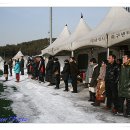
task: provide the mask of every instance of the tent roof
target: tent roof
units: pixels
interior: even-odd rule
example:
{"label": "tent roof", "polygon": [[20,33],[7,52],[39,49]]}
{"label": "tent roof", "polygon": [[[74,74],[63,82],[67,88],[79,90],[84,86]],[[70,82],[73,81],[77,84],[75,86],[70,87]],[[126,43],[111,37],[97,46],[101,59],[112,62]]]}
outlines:
{"label": "tent roof", "polygon": [[63,50],[73,50],[73,49],[71,45],[73,42],[81,38],[82,37],[87,35],[91,30],[91,29],[84,20],[83,17],[84,16],[82,16],[74,32],[71,34],[69,38],[64,41],[64,45],[57,47],[55,47],[59,49],[55,49],[55,53],[56,53]]}
{"label": "tent roof", "polygon": [[17,51],[19,52],[11,59],[19,59],[23,56],[24,56],[21,51]]}
{"label": "tent roof", "polygon": [[114,41],[114,43],[111,43],[110,40],[110,36],[114,33],[120,33],[118,32],[123,31],[129,29],[130,31],[130,13],[127,12],[124,8],[118,7],[112,7],[102,22],[92,31],[87,35],[89,36],[82,37],[79,41],[78,39],[74,45],[73,43],[74,49],[78,49],[77,48],[89,45],[99,46],[103,47],[107,47],[107,43],[106,34],[108,34],[108,46],[112,46],[111,45],[121,41],[121,40],[117,39],[119,40]]}
{"label": "tent roof", "polygon": [[66,24],[62,31],[55,41],[49,46],[43,50],[42,49],[42,54],[48,53],[49,54],[53,55],[53,48],[58,46],[62,45],[63,41],[65,41],[70,35],[70,30],[69,32],[68,28],[67,24]]}

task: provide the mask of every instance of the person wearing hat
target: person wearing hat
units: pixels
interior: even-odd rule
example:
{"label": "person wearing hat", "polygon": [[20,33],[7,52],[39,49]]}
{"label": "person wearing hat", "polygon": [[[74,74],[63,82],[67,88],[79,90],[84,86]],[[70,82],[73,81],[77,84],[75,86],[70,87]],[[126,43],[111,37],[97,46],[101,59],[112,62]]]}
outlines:
{"label": "person wearing hat", "polygon": [[52,80],[52,73],[54,61],[53,62],[53,57],[51,56],[49,56],[47,65],[46,66],[46,70],[45,68],[46,71],[45,76],[45,80],[50,83],[48,86],[52,86],[53,85]]}
{"label": "person wearing hat", "polygon": [[61,72],[63,80],[64,80],[65,86],[65,90],[63,91],[68,91],[68,81],[70,73],[70,67],[69,60],[66,59],[64,62],[64,64],[63,71]]}
{"label": "person wearing hat", "polygon": [[74,57],[70,57],[70,78],[71,76],[73,90],[72,93],[77,93],[77,77],[79,73],[78,66],[77,65]]}
{"label": "person wearing hat", "polygon": [[55,57],[53,67],[52,73],[53,71],[53,77],[56,85],[55,89],[59,89],[60,79],[60,64],[57,57],[56,59]]}
{"label": "person wearing hat", "polygon": [[[130,54],[128,54],[126,53],[123,57],[123,64],[121,66],[121,71],[119,81],[118,93],[119,97],[119,106],[118,113],[116,114],[120,114],[124,112],[124,117],[125,116],[126,116],[130,115]],[[126,99],[126,110],[124,111],[124,102]]]}

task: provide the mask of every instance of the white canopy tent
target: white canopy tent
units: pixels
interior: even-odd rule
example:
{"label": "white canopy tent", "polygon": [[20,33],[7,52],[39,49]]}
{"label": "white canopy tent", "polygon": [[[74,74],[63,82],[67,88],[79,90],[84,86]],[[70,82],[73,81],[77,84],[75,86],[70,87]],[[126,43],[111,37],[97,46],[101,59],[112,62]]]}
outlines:
{"label": "white canopy tent", "polygon": [[43,50],[42,51],[42,55],[46,53],[49,54],[54,55],[54,48],[61,45],[62,47],[63,42],[70,37],[70,30],[69,32],[68,28],[66,24],[64,28],[62,31],[55,41],[49,46]]}
{"label": "white canopy tent", "polygon": [[75,50],[81,47],[88,46],[97,46],[104,47],[106,48],[111,46],[115,44],[125,40],[130,39],[130,13],[127,12],[124,8],[118,7],[112,7],[104,19],[100,24],[99,26],[98,26],[92,31],[87,35],[76,41],[72,44],[73,49]]}
{"label": "white canopy tent", "polygon": [[21,59],[22,56],[24,56],[21,51],[17,51],[19,52],[12,58],[13,60],[17,59]]}
{"label": "white canopy tent", "polygon": [[65,40],[63,45],[57,46],[55,46],[54,50],[54,54],[55,54],[63,50],[73,51],[75,49],[73,45],[72,47],[73,42],[79,39],[84,36],[87,36],[88,34],[91,30],[91,29],[86,23],[83,18],[83,16],[81,16],[81,18],[74,32],[71,34],[69,38]]}

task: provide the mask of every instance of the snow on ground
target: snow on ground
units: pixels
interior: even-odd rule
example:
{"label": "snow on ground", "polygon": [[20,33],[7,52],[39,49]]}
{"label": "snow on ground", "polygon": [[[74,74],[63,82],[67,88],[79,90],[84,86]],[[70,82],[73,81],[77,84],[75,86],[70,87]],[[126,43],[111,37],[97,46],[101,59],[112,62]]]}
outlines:
{"label": "snow on ground", "polygon": [[[15,114],[19,117],[28,118],[27,122],[32,123],[130,123],[130,118],[125,118],[121,116],[114,116],[110,111],[106,111],[102,109],[102,108],[104,104],[103,103],[101,107],[93,107],[90,102],[87,101],[89,96],[88,95],[88,88],[84,88],[82,84],[78,86],[79,93],[75,94],[70,92],[64,92],[64,85],[62,81],[60,87],[59,91],[54,89],[55,86],[48,86],[47,87],[48,83],[40,83],[37,81],[32,80],[27,78],[27,75],[25,75],[20,77],[20,81],[19,83],[15,82],[15,76],[9,77],[9,81],[5,82],[2,83],[7,86],[8,86],[4,93],[1,96],[5,97],[13,101],[12,107]],[[0,77],[0,81],[4,80],[4,77]],[[18,89],[16,91],[13,86],[14,86]]]}

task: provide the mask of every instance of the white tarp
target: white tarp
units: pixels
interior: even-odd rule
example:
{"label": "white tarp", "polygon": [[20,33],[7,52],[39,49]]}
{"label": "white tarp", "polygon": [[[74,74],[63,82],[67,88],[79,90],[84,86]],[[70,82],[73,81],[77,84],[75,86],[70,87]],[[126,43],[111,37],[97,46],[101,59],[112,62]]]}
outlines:
{"label": "white tarp", "polygon": [[55,41],[49,46],[43,50],[42,51],[42,55],[46,53],[49,54],[54,55],[54,52],[53,51],[55,47],[62,45],[64,41],[70,37],[70,30],[69,32],[68,28],[66,24],[63,30]]}
{"label": "white tarp", "polygon": [[21,59],[22,56],[24,56],[21,51],[17,51],[19,52],[11,59]]}
{"label": "white tarp", "polygon": [[[99,26],[98,26],[86,36],[81,38],[82,39],[78,40],[74,43],[72,45],[74,49],[74,50],[84,46],[96,46],[105,47],[105,48],[113,45],[120,42],[130,38],[130,13],[125,10],[124,8],[118,7],[112,7],[104,19]],[[108,35],[108,46],[107,43],[107,33]]]}
{"label": "white tarp", "polygon": [[65,42],[64,40],[64,45],[60,46],[56,46],[54,49],[54,52],[55,54],[63,50],[67,50],[70,51],[74,50],[74,46],[72,46],[73,42],[79,39],[84,36],[87,36],[88,34],[91,30],[91,29],[86,23],[83,18],[83,17],[82,15],[78,25],[77,26],[74,32],[72,33],[68,39],[67,38]]}

